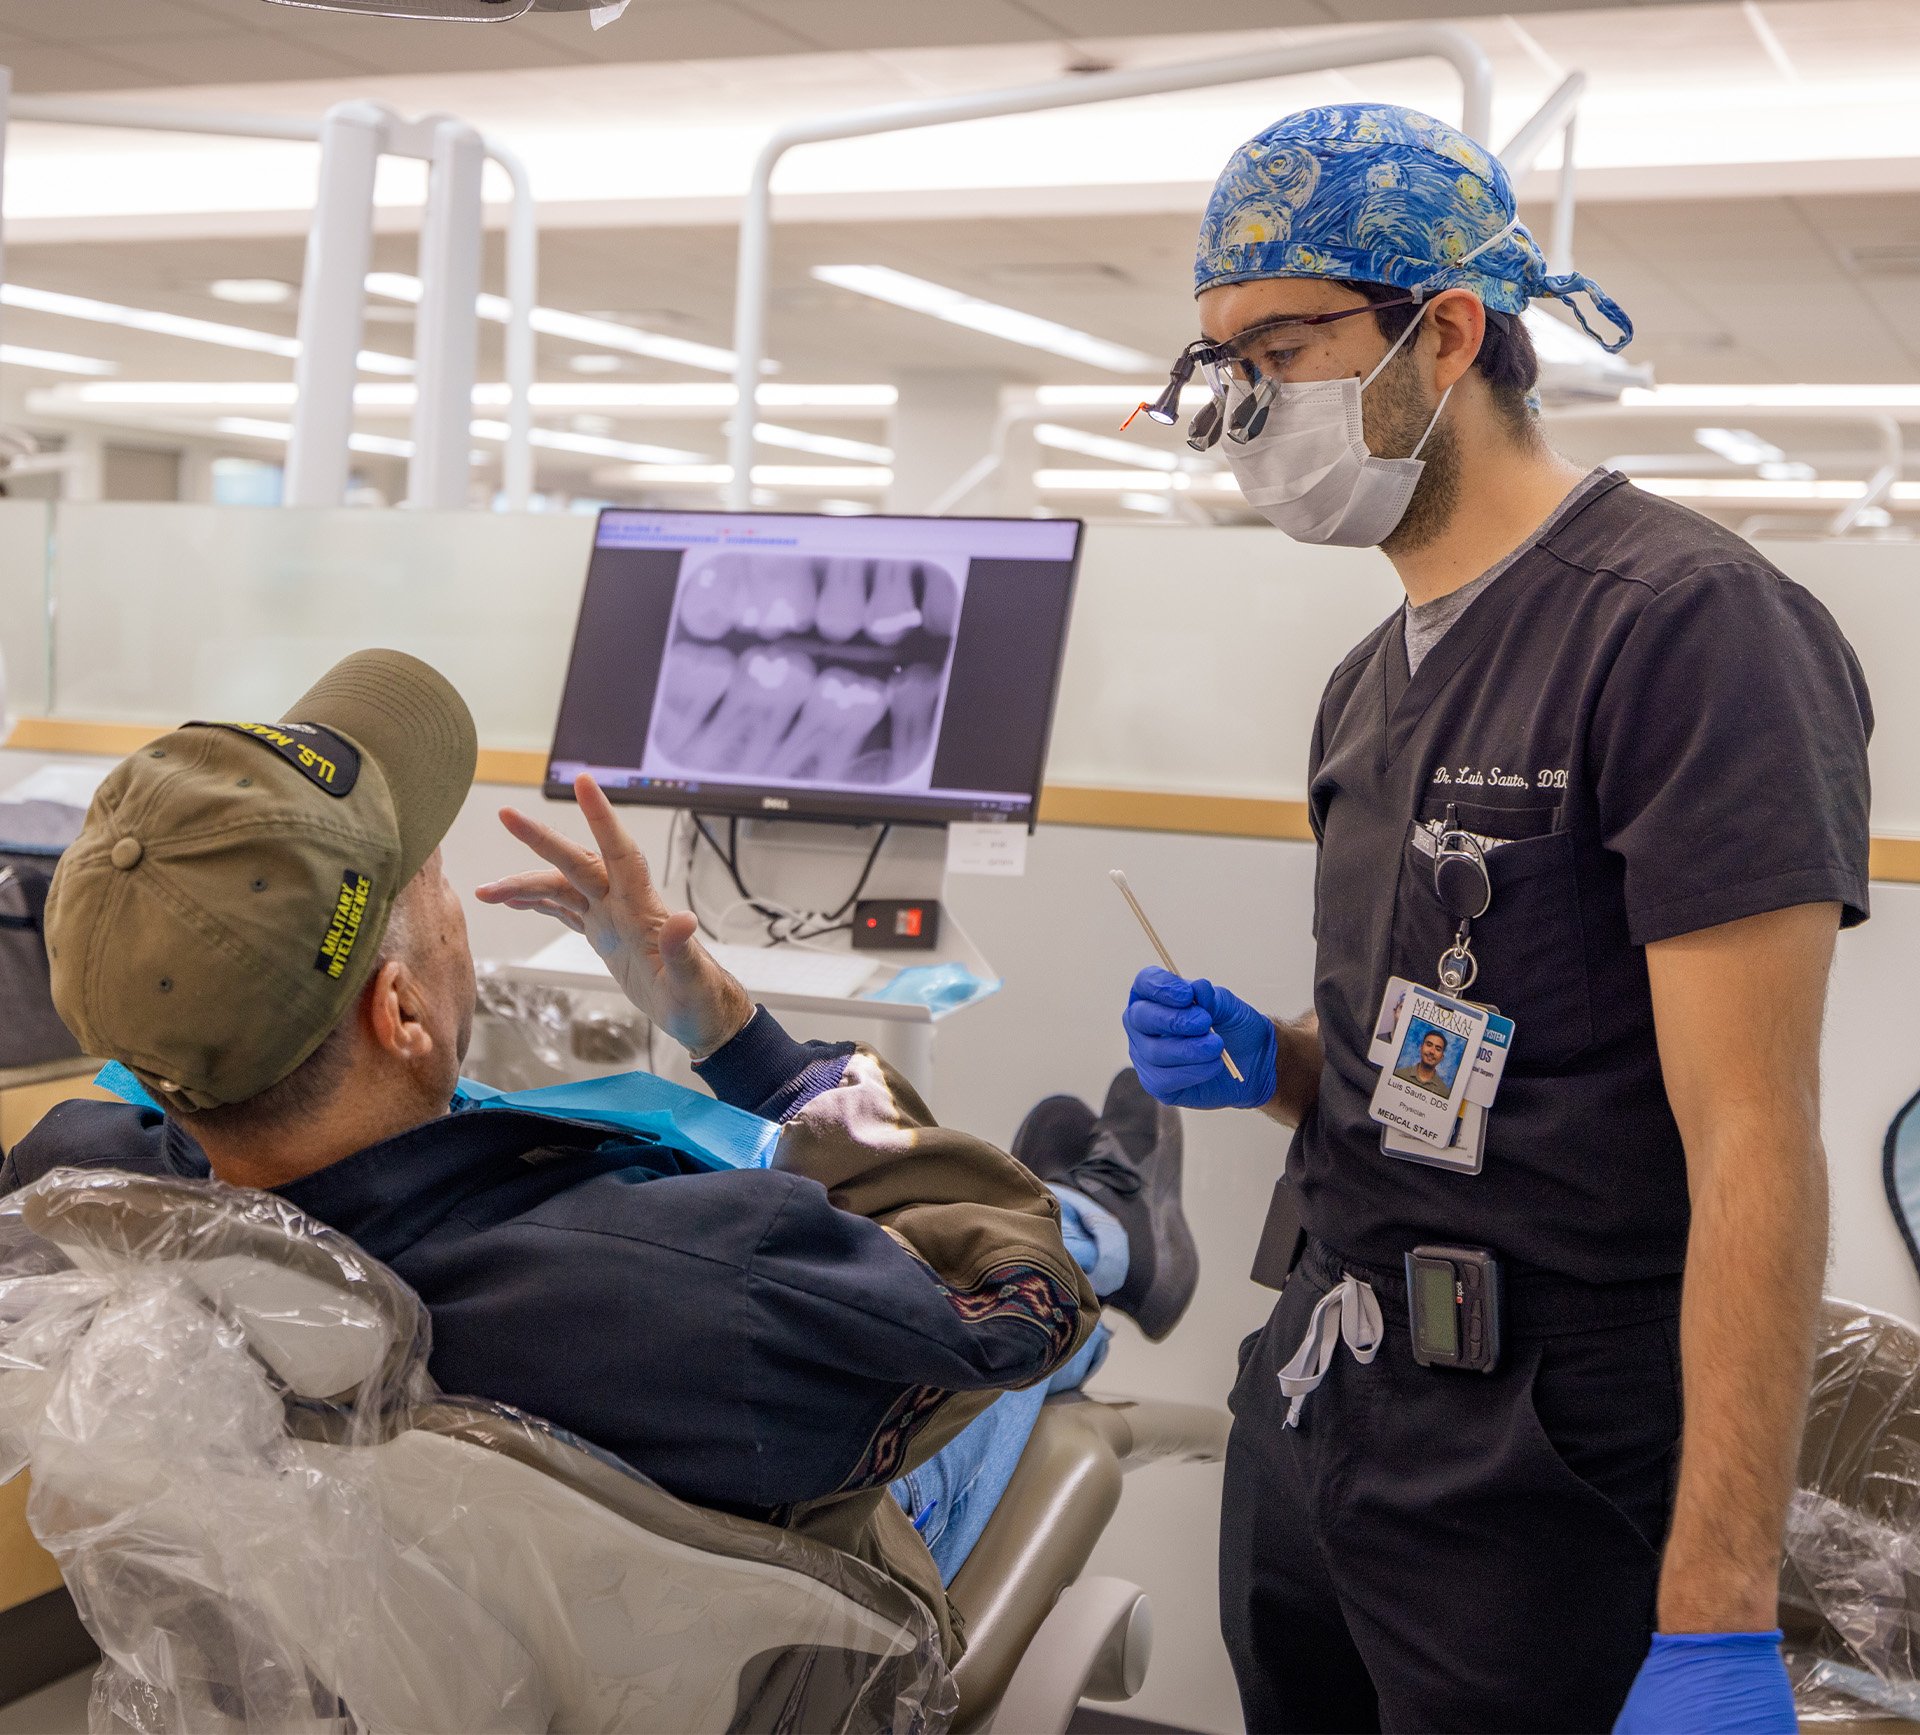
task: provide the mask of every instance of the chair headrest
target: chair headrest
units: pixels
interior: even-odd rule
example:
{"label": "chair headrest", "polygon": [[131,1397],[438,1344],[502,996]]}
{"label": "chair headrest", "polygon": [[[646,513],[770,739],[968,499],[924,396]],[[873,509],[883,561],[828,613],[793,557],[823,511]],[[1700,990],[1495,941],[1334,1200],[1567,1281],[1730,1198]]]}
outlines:
{"label": "chair headrest", "polygon": [[27,1227],[59,1248],[81,1270],[103,1274],[127,1267],[177,1267],[202,1297],[244,1330],[254,1351],[288,1390],[305,1399],[349,1402],[372,1380],[395,1383],[426,1358],[430,1331],[425,1310],[407,1285],[341,1235],[305,1215],[276,1194],[212,1181],[57,1168],[13,1199]]}

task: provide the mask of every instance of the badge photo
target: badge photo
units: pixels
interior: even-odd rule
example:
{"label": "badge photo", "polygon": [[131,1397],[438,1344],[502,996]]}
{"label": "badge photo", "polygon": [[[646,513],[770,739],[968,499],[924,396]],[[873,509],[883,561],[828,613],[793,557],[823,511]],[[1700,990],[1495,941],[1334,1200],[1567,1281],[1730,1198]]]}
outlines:
{"label": "badge photo", "polygon": [[[1513,1039],[1515,1021],[1488,1008],[1479,1007],[1469,1002],[1458,1002],[1488,1013],[1487,1027],[1475,1048],[1472,1072],[1466,1091],[1466,1099],[1484,1108],[1493,1107]],[[1408,978],[1396,976],[1389,979],[1374,1023],[1367,1060],[1377,1068],[1398,1065],[1396,1036],[1408,994],[1425,991]]]}
{"label": "badge photo", "polygon": [[1426,990],[1410,990],[1401,1008],[1389,1064],[1382,1070],[1369,1110],[1374,1120],[1436,1148],[1451,1143],[1489,1015],[1484,1009]]}

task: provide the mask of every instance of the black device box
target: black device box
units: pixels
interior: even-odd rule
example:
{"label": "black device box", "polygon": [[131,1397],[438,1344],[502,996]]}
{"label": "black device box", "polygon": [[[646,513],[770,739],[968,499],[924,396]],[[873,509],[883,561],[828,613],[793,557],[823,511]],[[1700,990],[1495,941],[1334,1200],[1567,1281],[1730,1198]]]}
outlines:
{"label": "black device box", "polygon": [[856,903],[851,932],[852,948],[864,950],[931,950],[937,945],[940,925],[940,904],[930,900],[869,899]]}

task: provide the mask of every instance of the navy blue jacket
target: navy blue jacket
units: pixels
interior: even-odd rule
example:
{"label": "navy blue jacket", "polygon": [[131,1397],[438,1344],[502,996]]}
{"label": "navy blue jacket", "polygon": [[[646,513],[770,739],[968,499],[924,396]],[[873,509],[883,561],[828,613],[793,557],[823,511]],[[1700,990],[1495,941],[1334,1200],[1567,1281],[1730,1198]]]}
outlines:
{"label": "navy blue jacket", "polygon": [[[864,1050],[796,1043],[764,1012],[700,1070],[717,1097],[785,1122],[773,1169],[711,1172],[644,1138],[525,1111],[475,1107],[431,1121],[277,1190],[292,1205],[349,1236],[417,1290],[432,1317],[431,1373],[443,1390],[507,1403],[582,1435],[691,1501],[763,1516],[886,1481],[930,1451],[958,1425],[927,1426],[955,1396],[1032,1383],[1062,1364],[1091,1330],[1098,1306],[1060,1240],[1057,1204],[1023,1168],[982,1142],[933,1125],[918,1099]],[[7,1156],[0,1193],[64,1165],[205,1177],[209,1165],[181,1123],[129,1105],[76,1100],[57,1107]]]}

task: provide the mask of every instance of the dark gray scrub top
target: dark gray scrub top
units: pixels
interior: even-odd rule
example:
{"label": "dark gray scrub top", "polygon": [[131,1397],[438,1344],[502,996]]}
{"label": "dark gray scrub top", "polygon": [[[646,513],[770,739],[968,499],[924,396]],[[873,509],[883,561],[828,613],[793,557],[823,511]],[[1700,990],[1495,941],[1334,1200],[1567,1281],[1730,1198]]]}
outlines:
{"label": "dark gray scrub top", "polygon": [[[1688,1198],[1682,1143],[1662,1087],[1644,947],[1661,939],[1804,902],[1838,902],[1847,926],[1867,917],[1869,698],[1858,661],[1824,606],[1730,531],[1609,474],[1478,597],[1410,675],[1399,610],[1337,668],[1323,696],[1310,757],[1310,816],[1317,841],[1315,1004],[1326,1054],[1317,1106],[1296,1134],[1288,1161],[1308,1229],[1353,1260],[1393,1265],[1422,1241],[1489,1247],[1513,1263],[1597,1283],[1679,1273],[1687,1244]],[[1480,972],[1470,996],[1515,1018],[1517,1031],[1476,1177],[1385,1156],[1367,1109],[1378,1075],[1366,1056],[1384,986],[1392,974],[1430,985],[1453,932],[1412,831],[1451,811],[1456,825],[1503,843],[1487,852],[1494,902],[1472,931]],[[1726,1040],[1737,1046],[1747,1008],[1727,1007]]]}

